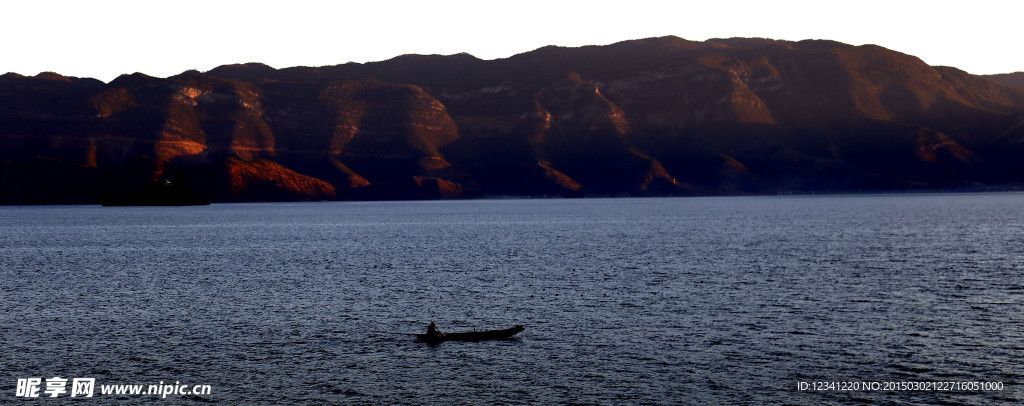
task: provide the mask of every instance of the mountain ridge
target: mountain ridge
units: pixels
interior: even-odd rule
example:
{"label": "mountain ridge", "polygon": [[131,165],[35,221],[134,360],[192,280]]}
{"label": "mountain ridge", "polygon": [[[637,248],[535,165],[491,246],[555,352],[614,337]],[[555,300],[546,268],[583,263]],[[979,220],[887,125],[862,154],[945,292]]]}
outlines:
{"label": "mountain ridge", "polygon": [[1015,72],[1011,73],[988,75],[981,75],[985,78],[1009,87],[1020,89],[1024,89],[1024,72]]}
{"label": "mountain ridge", "polygon": [[784,41],[756,38],[726,38],[695,42],[672,36],[572,48],[550,46],[492,61],[468,55],[404,55],[378,62],[278,69],[257,62],[219,66],[206,72],[188,71],[165,79],[139,73],[122,75],[108,83],[47,73],[31,77],[14,74],[0,75],[0,203],[96,203],[105,196],[140,190],[173,174],[211,201],[423,199],[499,196],[618,196],[807,193],[1017,187],[1024,178],[1024,165],[1016,162],[1024,137],[1024,92],[954,68],[929,66],[916,57],[872,45],[854,46],[826,40]]}

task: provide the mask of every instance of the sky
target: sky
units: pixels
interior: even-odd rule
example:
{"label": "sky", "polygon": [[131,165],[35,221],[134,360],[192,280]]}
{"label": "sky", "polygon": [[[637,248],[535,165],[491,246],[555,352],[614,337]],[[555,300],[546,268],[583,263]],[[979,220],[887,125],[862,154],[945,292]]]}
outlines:
{"label": "sky", "polygon": [[855,45],[874,44],[916,56],[932,65],[953,66],[978,75],[1024,71],[1019,20],[1024,2],[980,0],[965,1],[845,0],[674,1],[670,0],[572,1],[466,1],[430,0],[408,1],[368,0],[357,1],[113,0],[66,1],[4,0],[0,22],[0,71],[32,75],[45,71],[109,81],[123,73],[139,72],[165,78],[192,69],[207,71],[223,64],[259,62],[278,68],[378,61],[404,54],[451,54],[466,52],[483,59],[504,58],[548,45],[573,46],[609,44],[625,40],[672,35],[696,41],[712,38],[755,37],[790,40],[829,39]]}

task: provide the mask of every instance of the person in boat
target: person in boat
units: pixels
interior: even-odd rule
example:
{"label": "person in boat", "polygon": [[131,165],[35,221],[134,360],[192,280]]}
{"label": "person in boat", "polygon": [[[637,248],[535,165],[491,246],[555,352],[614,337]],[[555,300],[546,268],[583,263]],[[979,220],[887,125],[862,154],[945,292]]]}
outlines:
{"label": "person in boat", "polygon": [[436,337],[440,335],[441,334],[437,328],[436,327],[435,323],[432,321],[428,326],[427,331],[427,335],[430,337]]}

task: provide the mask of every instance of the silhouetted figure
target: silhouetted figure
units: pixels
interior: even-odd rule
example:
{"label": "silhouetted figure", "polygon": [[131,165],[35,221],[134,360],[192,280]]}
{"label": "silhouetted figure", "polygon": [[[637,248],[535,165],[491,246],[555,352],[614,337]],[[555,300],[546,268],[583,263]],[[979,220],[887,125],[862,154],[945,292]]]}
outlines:
{"label": "silhouetted figure", "polygon": [[429,325],[427,329],[427,335],[431,337],[436,337],[440,335],[440,333],[437,329],[435,323],[432,321]]}

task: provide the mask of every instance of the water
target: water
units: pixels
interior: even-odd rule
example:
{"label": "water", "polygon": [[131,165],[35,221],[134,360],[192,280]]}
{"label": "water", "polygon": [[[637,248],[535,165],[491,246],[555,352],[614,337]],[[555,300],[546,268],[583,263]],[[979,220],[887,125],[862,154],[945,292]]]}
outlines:
{"label": "water", "polygon": [[[162,382],[212,386],[209,396],[168,396],[165,404],[392,404],[396,403],[523,404],[853,404],[862,402],[985,404],[1014,403],[1024,399],[1024,316],[1024,195],[1020,194],[558,200],[220,205],[178,208],[0,207],[0,361],[0,400],[53,405],[53,399],[15,399],[16,380],[28,377],[96,377],[96,404],[152,404],[155,395],[99,395],[100,384],[155,384]],[[799,391],[800,381],[995,381],[1004,383],[1004,391]],[[420,333],[432,319],[449,331],[527,326],[517,340],[423,345],[400,333]]]}

